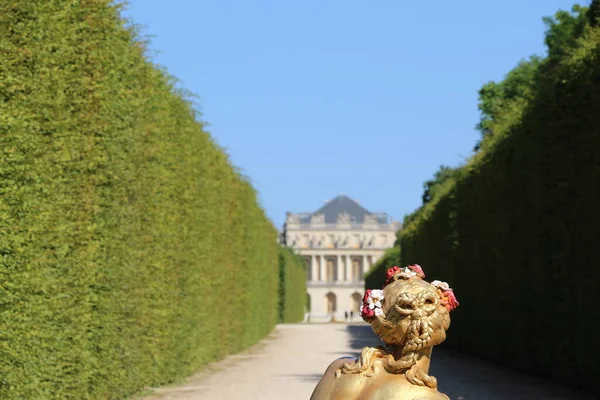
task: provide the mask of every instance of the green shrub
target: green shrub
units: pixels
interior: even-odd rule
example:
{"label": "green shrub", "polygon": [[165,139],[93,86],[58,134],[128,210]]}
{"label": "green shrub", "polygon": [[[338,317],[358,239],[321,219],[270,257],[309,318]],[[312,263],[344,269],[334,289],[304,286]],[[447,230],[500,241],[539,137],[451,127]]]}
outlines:
{"label": "green shrub", "polygon": [[448,281],[455,290],[461,305],[453,314],[453,321],[447,342],[459,350],[491,359],[519,370],[537,374],[600,394],[594,379],[600,347],[600,337],[594,334],[597,313],[596,294],[600,289],[600,247],[596,242],[600,209],[600,164],[598,160],[600,140],[600,31],[590,28],[563,60],[550,59],[542,63],[532,100],[522,102],[496,121],[493,138],[461,171],[460,175],[451,181],[442,195],[423,207],[404,228],[401,234],[402,264],[419,263],[429,276]]}
{"label": "green shrub", "polygon": [[307,293],[306,286],[307,277],[305,261],[302,257],[294,253],[292,249],[280,246],[279,254],[279,323],[292,323],[302,321],[304,318],[306,298]]}
{"label": "green shrub", "polygon": [[365,275],[365,289],[377,289],[382,288],[385,283],[386,270],[395,266],[401,266],[400,253],[400,248],[395,246],[386,251],[382,257],[373,265]]}
{"label": "green shrub", "polygon": [[187,375],[211,361],[251,345],[271,331],[277,321],[279,254],[275,230],[258,204],[254,189],[235,169],[198,120],[190,101],[175,89],[173,79],[147,60],[144,44],[120,17],[119,9],[111,0],[51,1],[9,0],[0,4],[0,250],[0,399],[123,399],[146,386],[162,384]]}

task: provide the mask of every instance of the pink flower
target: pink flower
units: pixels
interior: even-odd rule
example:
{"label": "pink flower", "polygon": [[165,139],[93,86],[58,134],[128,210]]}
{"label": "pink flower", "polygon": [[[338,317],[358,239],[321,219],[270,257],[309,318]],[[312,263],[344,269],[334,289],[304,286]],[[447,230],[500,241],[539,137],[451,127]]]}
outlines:
{"label": "pink flower", "polygon": [[450,311],[451,311],[458,307],[460,303],[458,301],[452,289],[445,291],[444,294],[446,298],[445,305],[449,312]]}
{"label": "pink flower", "polygon": [[384,286],[392,282],[394,279],[393,280],[394,275],[400,271],[402,270],[397,266],[393,266],[393,267],[388,269],[386,272],[386,279],[385,284]]}
{"label": "pink flower", "polygon": [[363,303],[366,303],[368,299],[371,295],[372,290],[371,289],[367,289],[363,297]]}
{"label": "pink flower", "polygon": [[362,310],[362,314],[363,318],[370,318],[374,316],[375,311],[367,306],[364,306]]}
{"label": "pink flower", "polygon": [[386,280],[389,280],[393,278],[393,276],[401,269],[397,266],[393,266],[393,267],[388,269],[386,272]]}
{"label": "pink flower", "polygon": [[408,268],[419,275],[421,278],[425,278],[425,275],[422,269],[419,264],[415,264],[413,265],[409,265]]}

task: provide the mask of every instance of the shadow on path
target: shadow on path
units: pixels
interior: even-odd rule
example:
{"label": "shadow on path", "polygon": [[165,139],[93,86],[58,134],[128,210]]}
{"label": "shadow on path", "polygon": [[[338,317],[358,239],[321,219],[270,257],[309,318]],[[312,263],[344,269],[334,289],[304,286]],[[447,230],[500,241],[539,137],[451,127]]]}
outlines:
{"label": "shadow on path", "polygon": [[[430,372],[438,380],[439,390],[454,400],[595,400],[594,396],[584,394],[539,378],[519,374],[512,371],[477,358],[464,355],[445,348],[441,345],[434,347]],[[350,346],[357,351],[351,355],[358,357],[362,348],[366,346],[374,346],[382,344],[369,325],[349,325],[345,328],[350,335]]]}
{"label": "shadow on path", "polygon": [[350,347],[354,350],[350,355],[358,358],[362,349],[368,346],[372,347],[384,344],[381,341],[374,333],[370,326],[371,325],[362,324],[360,325],[347,325],[346,330],[350,336]]}

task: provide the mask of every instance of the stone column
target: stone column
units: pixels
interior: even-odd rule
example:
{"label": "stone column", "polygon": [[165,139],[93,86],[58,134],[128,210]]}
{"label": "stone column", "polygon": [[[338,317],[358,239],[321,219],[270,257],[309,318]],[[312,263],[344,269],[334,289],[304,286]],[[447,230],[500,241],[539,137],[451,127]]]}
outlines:
{"label": "stone column", "polygon": [[346,275],[345,274],[346,281],[351,281],[353,280],[352,273],[352,262],[351,257],[350,255],[346,255],[345,259],[346,259],[345,267]]}
{"label": "stone column", "polygon": [[344,258],[345,262],[344,263],[344,272],[345,272],[344,276],[344,280],[347,282],[351,280],[350,277],[351,272],[350,267],[351,269],[350,262],[350,256],[348,255],[347,254]]}
{"label": "stone column", "polygon": [[320,277],[320,281],[326,281],[326,273],[325,268],[326,266],[324,261],[324,257],[325,256],[321,255],[319,257],[319,263]]}
{"label": "stone column", "polygon": [[368,256],[367,254],[363,254],[362,257],[362,263],[363,261],[362,270],[362,278],[363,280],[365,275],[369,269]]}
{"label": "stone column", "polygon": [[319,271],[317,263],[316,256],[315,255],[311,255],[311,281],[318,281],[319,279]]}
{"label": "stone column", "polygon": [[339,253],[336,257],[336,268],[337,272],[336,281],[340,282],[344,280],[343,273],[343,268],[341,256]]}

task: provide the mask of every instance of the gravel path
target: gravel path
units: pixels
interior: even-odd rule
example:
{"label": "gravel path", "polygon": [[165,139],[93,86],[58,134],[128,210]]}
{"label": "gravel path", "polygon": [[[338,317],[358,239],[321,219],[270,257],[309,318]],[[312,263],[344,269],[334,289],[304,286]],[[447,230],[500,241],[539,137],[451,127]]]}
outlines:
{"label": "gravel path", "polygon": [[[375,345],[379,343],[367,324],[348,325],[344,324],[297,324],[293,325],[279,325],[273,335],[244,353],[232,356],[212,365],[205,371],[191,377],[184,384],[155,389],[152,394],[137,400],[308,400],[319,379],[331,361],[342,356],[359,354],[361,348],[367,345]],[[519,375],[482,361],[436,348],[433,354],[431,373],[438,379],[440,390],[455,400],[594,400],[592,396],[583,395],[538,379]]]}

